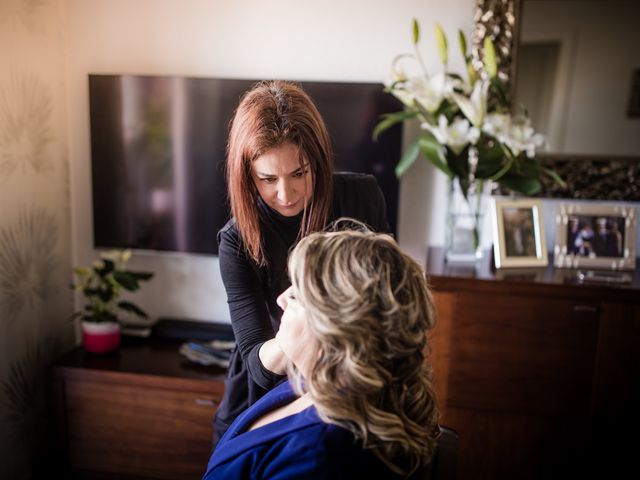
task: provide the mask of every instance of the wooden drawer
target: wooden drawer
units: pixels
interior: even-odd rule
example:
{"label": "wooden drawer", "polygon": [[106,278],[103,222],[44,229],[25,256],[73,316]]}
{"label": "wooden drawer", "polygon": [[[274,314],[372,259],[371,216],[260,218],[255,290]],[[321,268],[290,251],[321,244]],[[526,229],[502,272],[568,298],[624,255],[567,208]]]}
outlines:
{"label": "wooden drawer", "polygon": [[65,384],[67,427],[71,467],[75,470],[97,471],[154,478],[178,479],[201,478],[211,452],[212,420],[222,392],[219,384],[202,382],[203,386],[199,391],[108,383],[67,380]]}
{"label": "wooden drawer", "polygon": [[567,299],[514,296],[497,297],[464,292],[453,295],[450,353],[451,364],[448,382],[448,406],[523,414],[563,414],[587,416],[589,411],[598,340],[599,310],[597,305],[581,305]]}

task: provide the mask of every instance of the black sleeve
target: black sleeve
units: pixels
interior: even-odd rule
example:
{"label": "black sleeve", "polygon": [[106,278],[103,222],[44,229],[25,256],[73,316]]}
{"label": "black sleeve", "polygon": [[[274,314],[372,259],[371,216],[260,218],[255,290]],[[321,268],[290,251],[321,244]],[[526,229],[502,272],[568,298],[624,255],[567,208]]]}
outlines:
{"label": "black sleeve", "polygon": [[368,176],[366,177],[368,185],[366,189],[371,203],[371,209],[370,214],[371,216],[370,225],[376,232],[383,233],[390,233],[391,229],[388,221],[386,209],[386,202],[383,193],[374,176]]}
{"label": "black sleeve", "polygon": [[229,230],[223,230],[218,235],[220,271],[223,283],[226,291],[232,326],[237,346],[248,371],[249,377],[262,388],[269,390],[275,386],[284,376],[275,374],[264,367],[259,358],[259,350],[264,342],[271,339],[275,336],[268,312],[264,295],[260,273],[256,264],[249,259],[241,244],[237,233]]}

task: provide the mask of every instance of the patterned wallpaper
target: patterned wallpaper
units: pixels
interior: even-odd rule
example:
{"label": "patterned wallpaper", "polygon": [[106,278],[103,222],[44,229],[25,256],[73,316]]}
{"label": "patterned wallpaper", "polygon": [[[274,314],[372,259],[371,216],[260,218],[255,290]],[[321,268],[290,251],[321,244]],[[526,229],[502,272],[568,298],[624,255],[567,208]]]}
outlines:
{"label": "patterned wallpaper", "polygon": [[0,479],[33,479],[48,447],[44,444],[46,396],[45,374],[50,362],[72,346],[74,341],[72,325],[67,320],[72,311],[72,293],[69,288],[71,267],[69,175],[67,148],[65,70],[65,32],[66,0],[0,0]]}

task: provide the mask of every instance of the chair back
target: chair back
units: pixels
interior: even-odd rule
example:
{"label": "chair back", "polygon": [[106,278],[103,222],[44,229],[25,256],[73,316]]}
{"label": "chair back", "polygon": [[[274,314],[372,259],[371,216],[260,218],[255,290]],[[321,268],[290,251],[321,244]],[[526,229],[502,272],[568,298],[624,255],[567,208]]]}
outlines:
{"label": "chair back", "polygon": [[424,480],[455,480],[456,474],[456,469],[458,453],[458,435],[456,431],[450,428],[440,425],[440,429],[441,433],[438,446],[432,461],[425,470]]}

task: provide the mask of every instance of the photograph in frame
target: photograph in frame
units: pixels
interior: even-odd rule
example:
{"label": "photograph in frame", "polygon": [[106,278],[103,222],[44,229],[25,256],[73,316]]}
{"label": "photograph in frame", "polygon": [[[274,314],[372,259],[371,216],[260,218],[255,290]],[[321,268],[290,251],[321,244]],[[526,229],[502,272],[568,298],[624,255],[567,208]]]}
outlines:
{"label": "photograph in frame", "polygon": [[554,250],[554,265],[563,268],[580,268],[584,267],[611,270],[635,270],[636,254],[636,211],[634,207],[612,204],[567,203],[559,205],[556,217],[556,238]]}
{"label": "photograph in frame", "polygon": [[495,264],[496,268],[523,267],[545,267],[548,263],[546,243],[544,234],[542,214],[542,205],[539,200],[529,199],[496,199],[494,209],[494,234]]}

